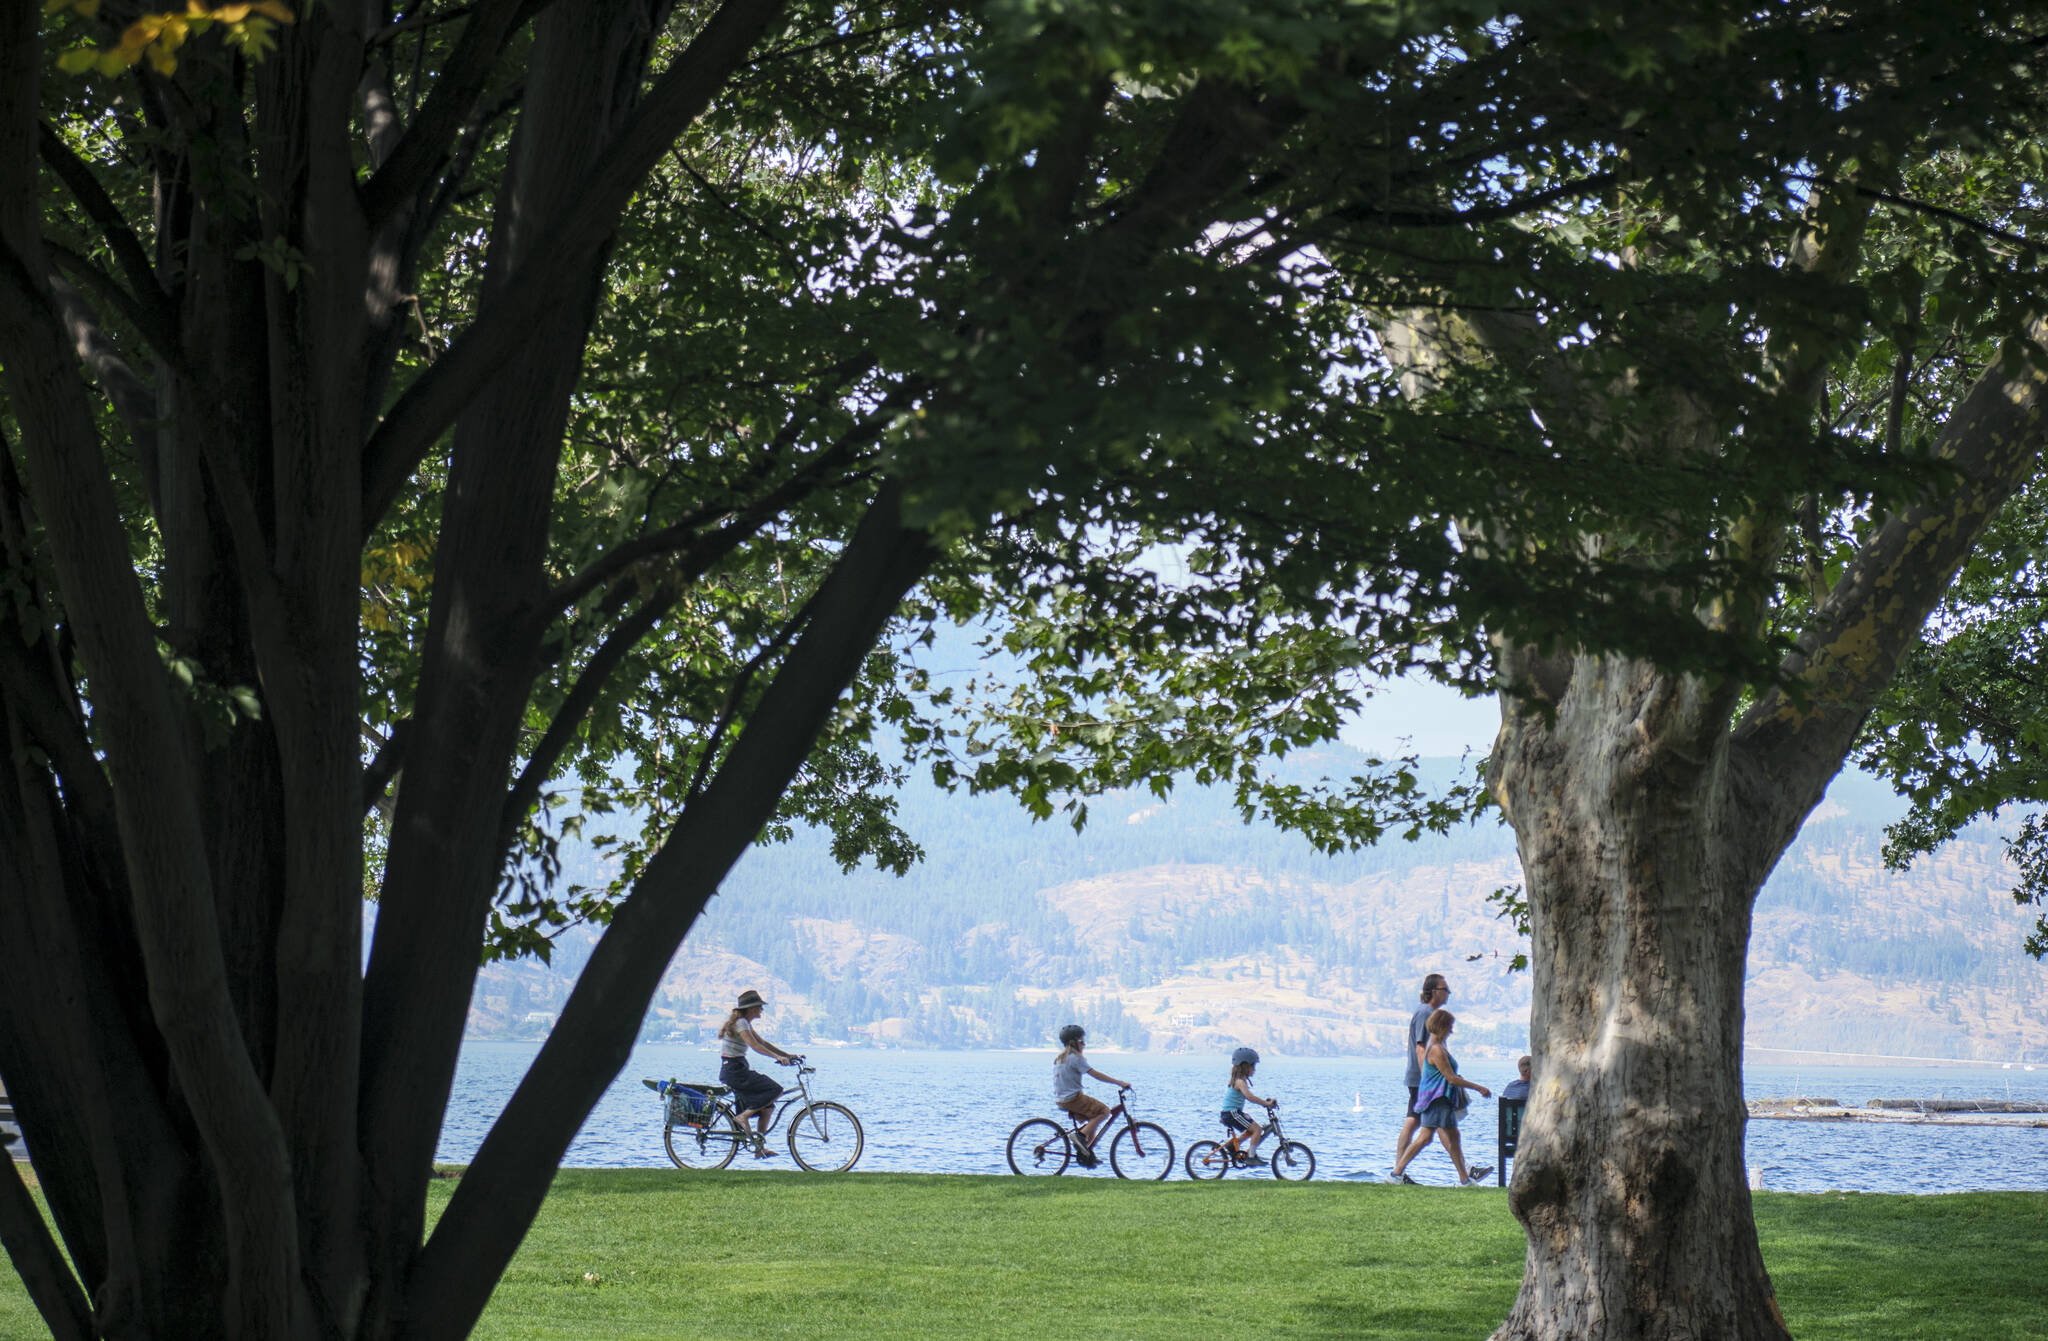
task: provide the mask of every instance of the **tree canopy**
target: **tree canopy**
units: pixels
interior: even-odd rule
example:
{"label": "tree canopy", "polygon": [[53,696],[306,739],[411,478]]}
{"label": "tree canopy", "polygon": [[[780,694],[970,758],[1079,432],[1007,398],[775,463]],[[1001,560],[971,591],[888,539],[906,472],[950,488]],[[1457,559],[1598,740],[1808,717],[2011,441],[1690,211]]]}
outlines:
{"label": "tree canopy", "polygon": [[[459,1337],[472,1327],[581,1120],[623,1062],[659,972],[744,846],[802,818],[832,825],[844,859],[912,857],[877,789],[895,765],[879,733],[1043,807],[1058,787],[1190,768],[1240,780],[1256,804],[1343,842],[1441,816],[1394,776],[1319,795],[1273,788],[1241,766],[1245,739],[1313,740],[1344,706],[1300,688],[1423,661],[1469,685],[1492,676],[1491,645],[1604,650],[1765,684],[1786,630],[1694,611],[1753,591],[1762,550],[1725,542],[1587,546],[1582,536],[1713,537],[1758,506],[1924,485],[1915,455],[1814,433],[1775,379],[1826,365],[1888,313],[1885,285],[1783,262],[1787,234],[1824,239],[1878,202],[1929,219],[1890,165],[1912,146],[1992,141],[2036,111],[2033,10],[1698,6],[1649,22],[1631,5],[1574,2],[1524,16],[1482,3],[846,3],[485,0],[473,5],[230,5],[166,15],[121,0],[0,8],[0,520],[16,634],[0,637],[0,700],[12,748],[0,795],[9,937],[0,957],[0,1067],[37,1157],[62,1250],[23,1198],[0,1188],[0,1235],[59,1336]],[[430,1236],[423,1192],[481,943],[523,951],[570,915],[611,919],[565,1012]],[[1019,623],[1046,705],[1010,715],[1016,753],[954,758],[942,703],[894,655],[932,621],[1036,606],[1088,616]],[[1496,332],[1544,324],[1599,403],[1563,451],[1529,384],[1554,361],[1461,358]],[[630,815],[618,889],[579,905],[548,888],[552,842],[606,812]],[[1642,411],[1704,403],[1728,453],[1643,452]],[[1933,301],[1968,301],[1989,252],[1955,228],[1956,264],[1913,276]],[[1080,766],[1049,744],[1070,703],[1120,714],[1062,737],[1112,752]],[[1961,357],[2020,332],[2021,305],[1999,300]],[[1429,312],[1454,332],[1418,361],[1399,342]],[[1193,701],[1214,729],[1174,735],[1165,705]],[[1185,553],[1190,581],[1164,582],[1146,553]],[[381,902],[364,974],[360,900]]]}
{"label": "tree canopy", "polygon": [[[1503,894],[1532,934],[1533,1046],[1544,1080],[1524,1128],[1511,1204],[1531,1233],[1522,1293],[1498,1338],[1785,1334],[1747,1211],[1742,1144],[1742,964],[1755,895],[1890,691],[1865,748],[1903,773],[1927,808],[1898,833],[1895,851],[1926,845],[1999,804],[2033,796],[2027,669],[2047,341],[2038,265],[2038,15],[1971,16],[1946,61],[1910,12],[1892,10],[1864,36],[1892,53],[1852,73],[1853,58],[1808,83],[1745,85],[1735,101],[1771,108],[1787,86],[1814,97],[1798,111],[1711,153],[1658,125],[1643,158],[1674,142],[1717,167],[1629,176],[1570,204],[1405,243],[1391,268],[1370,243],[1319,238],[1320,257],[1372,330],[1389,422],[1408,422],[1459,475],[1513,460],[1471,514],[1462,495],[1421,524],[1462,548],[1539,572],[1561,562],[1586,573],[1562,607],[1551,591],[1406,649],[1441,679],[1500,689],[1504,728],[1485,767],[1488,790],[1516,831],[1527,889]],[[1307,740],[1334,727],[1295,700],[1325,675],[1323,611],[1275,600],[1237,643],[1191,662],[1179,647],[1118,678],[1097,668],[1123,659],[1143,616],[1096,624],[1088,602],[1054,594],[1010,640],[1049,674],[987,711],[1025,745],[984,773],[1051,767],[1071,786],[1119,785],[1185,753],[1236,773],[1245,802],[1288,814],[1245,757],[1264,727],[1245,702],[1284,702]],[[1095,749],[1060,745],[1061,725],[1109,719],[1126,728]],[[1158,684],[1196,687],[1190,716],[1158,709]],[[1362,824],[1311,828],[1325,842],[1372,835]],[[2013,843],[2024,866],[2041,841],[2032,821]],[[1914,652],[1931,614],[1939,643]],[[1640,599],[1610,604],[1608,582]]]}

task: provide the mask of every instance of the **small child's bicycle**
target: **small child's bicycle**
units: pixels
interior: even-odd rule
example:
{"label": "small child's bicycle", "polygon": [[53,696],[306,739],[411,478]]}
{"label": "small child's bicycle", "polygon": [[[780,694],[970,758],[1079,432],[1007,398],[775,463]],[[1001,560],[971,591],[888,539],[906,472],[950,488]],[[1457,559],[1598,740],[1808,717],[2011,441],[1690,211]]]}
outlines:
{"label": "small child's bicycle", "polygon": [[[1255,1168],[1239,1150],[1240,1133],[1220,1142],[1207,1138],[1194,1142],[1185,1153],[1185,1170],[1190,1178],[1196,1180],[1220,1179],[1229,1170]],[[1277,1108],[1269,1111],[1266,1126],[1271,1142],[1270,1168],[1274,1177],[1287,1181],[1305,1181],[1312,1177],[1315,1167],[1315,1155],[1304,1143],[1285,1139]]]}
{"label": "small child's bicycle", "polygon": [[[1174,1164],[1174,1143],[1166,1131],[1155,1123],[1136,1121],[1130,1107],[1130,1089],[1119,1090],[1119,1102],[1108,1114],[1095,1146],[1100,1149],[1102,1136],[1120,1115],[1126,1123],[1108,1144],[1110,1166],[1119,1178],[1148,1181],[1165,1180]],[[1085,1168],[1097,1162],[1090,1149],[1083,1145],[1079,1134],[1086,1122],[1071,1118],[1071,1130],[1048,1118],[1032,1118],[1016,1126],[1005,1148],[1010,1169],[1019,1176],[1063,1174],[1071,1162],[1080,1161]]]}

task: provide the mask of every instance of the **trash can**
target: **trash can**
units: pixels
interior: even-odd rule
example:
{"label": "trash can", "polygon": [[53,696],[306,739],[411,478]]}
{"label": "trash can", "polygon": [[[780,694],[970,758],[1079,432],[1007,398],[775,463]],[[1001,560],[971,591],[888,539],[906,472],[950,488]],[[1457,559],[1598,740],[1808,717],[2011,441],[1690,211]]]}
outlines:
{"label": "trash can", "polygon": [[1497,1155],[1495,1166],[1498,1185],[1504,1186],[1508,1178],[1509,1162],[1516,1152],[1526,1099],[1502,1099],[1497,1102],[1498,1122]]}

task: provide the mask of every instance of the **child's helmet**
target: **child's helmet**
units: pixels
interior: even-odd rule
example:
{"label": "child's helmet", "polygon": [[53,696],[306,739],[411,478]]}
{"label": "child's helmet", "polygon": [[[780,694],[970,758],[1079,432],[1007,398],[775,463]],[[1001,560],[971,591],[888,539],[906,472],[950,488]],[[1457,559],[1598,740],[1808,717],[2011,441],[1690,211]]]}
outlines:
{"label": "child's helmet", "polygon": [[1058,1034],[1058,1040],[1064,1046],[1072,1046],[1080,1042],[1085,1036],[1085,1030],[1077,1024],[1070,1024],[1061,1028]]}
{"label": "child's helmet", "polygon": [[1231,1059],[1233,1064],[1251,1064],[1256,1065],[1260,1059],[1258,1052],[1250,1047],[1239,1047],[1232,1054]]}

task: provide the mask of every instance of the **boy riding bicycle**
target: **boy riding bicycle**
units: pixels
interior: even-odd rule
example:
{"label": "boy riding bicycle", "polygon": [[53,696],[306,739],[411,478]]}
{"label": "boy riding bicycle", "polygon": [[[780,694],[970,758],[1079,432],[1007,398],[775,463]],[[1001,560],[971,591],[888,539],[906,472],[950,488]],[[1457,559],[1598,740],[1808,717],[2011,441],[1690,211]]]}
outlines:
{"label": "boy riding bicycle", "polygon": [[1058,1037],[1063,1048],[1054,1061],[1053,1099],[1056,1106],[1082,1124],[1076,1158],[1083,1167],[1093,1167],[1098,1161],[1093,1152],[1093,1142],[1111,1110],[1107,1105],[1082,1091],[1082,1076],[1088,1076],[1121,1089],[1130,1088],[1125,1083],[1090,1067],[1084,1055],[1085,1031],[1077,1024],[1070,1024],[1059,1031]]}

